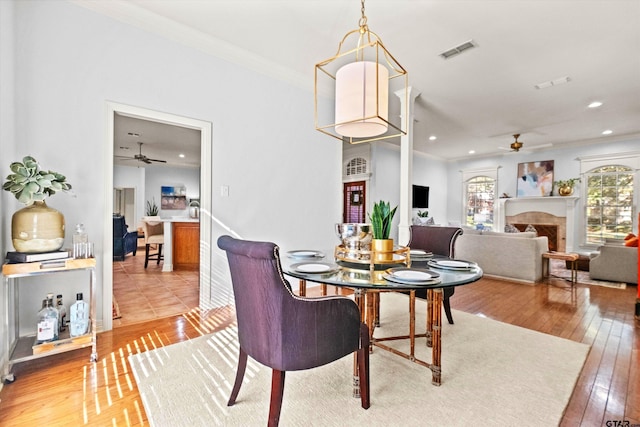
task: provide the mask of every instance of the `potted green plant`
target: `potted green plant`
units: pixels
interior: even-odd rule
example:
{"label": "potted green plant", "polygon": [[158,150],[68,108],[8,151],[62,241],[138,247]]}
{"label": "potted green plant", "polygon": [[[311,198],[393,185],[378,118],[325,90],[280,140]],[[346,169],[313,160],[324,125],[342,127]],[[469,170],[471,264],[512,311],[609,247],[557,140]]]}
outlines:
{"label": "potted green plant", "polygon": [[428,220],[428,211],[424,211],[418,210],[417,215],[417,222],[415,223],[422,225],[422,224],[426,224]]}
{"label": "potted green plant", "polygon": [[36,159],[30,156],[25,156],[21,162],[14,162],[9,165],[12,173],[7,176],[7,180],[3,185],[3,189],[12,193],[18,201],[26,205],[23,209],[18,210],[12,217],[12,243],[17,252],[33,253],[48,252],[59,250],[64,244],[64,216],[58,211],[46,205],[45,199],[60,191],[69,191],[73,187],[66,180],[65,176],[54,171],[41,169]]}
{"label": "potted green plant", "polygon": [[375,254],[375,260],[383,261],[387,261],[393,258],[393,239],[389,239],[391,228],[391,224],[397,208],[397,206],[392,209],[389,202],[380,201],[374,204],[373,209],[369,216],[371,223],[373,236],[372,249]]}
{"label": "potted green plant", "polygon": [[563,196],[568,196],[573,194],[574,187],[576,183],[581,181],[580,178],[570,178],[566,180],[560,180],[554,181],[554,185],[556,186],[558,195]]}
{"label": "potted green plant", "polygon": [[146,216],[157,216],[159,211],[157,206],[155,202],[155,198],[152,198],[152,201],[147,201],[146,204]]}

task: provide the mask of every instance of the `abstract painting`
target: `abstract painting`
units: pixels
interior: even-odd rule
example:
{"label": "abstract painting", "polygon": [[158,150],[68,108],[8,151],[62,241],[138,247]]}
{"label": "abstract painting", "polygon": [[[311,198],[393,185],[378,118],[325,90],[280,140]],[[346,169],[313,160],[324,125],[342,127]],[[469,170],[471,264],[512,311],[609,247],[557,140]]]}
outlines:
{"label": "abstract painting", "polygon": [[550,160],[547,161],[541,161],[518,163],[517,193],[517,197],[535,197],[550,196],[552,191],[553,185],[554,161]]}

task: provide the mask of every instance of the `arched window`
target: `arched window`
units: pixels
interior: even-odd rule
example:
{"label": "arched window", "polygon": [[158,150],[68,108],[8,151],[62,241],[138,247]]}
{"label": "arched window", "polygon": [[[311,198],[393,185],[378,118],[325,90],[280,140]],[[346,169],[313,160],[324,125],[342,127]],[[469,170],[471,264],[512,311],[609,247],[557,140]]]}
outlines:
{"label": "arched window", "polygon": [[622,239],[633,230],[633,194],[634,170],[628,166],[610,165],[599,167],[585,173],[586,185],[585,219],[586,229],[586,244],[603,244],[606,238]]}
{"label": "arched window", "polygon": [[479,224],[486,226],[492,227],[494,222],[493,219],[495,194],[496,180],[487,176],[477,176],[469,179],[465,183],[465,196],[466,204],[465,225],[474,227]]}
{"label": "arched window", "polygon": [[346,166],[345,176],[349,177],[350,176],[365,174],[367,173],[367,159],[360,157],[356,157],[349,161]]}

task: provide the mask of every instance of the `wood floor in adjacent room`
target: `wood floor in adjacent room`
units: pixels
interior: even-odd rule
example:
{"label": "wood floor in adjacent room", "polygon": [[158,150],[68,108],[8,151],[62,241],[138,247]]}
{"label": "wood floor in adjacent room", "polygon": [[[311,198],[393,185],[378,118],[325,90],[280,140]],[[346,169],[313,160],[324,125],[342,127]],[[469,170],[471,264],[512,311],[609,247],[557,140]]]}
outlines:
{"label": "wood floor in adjacent room", "polygon": [[[574,292],[560,287],[567,284],[530,286],[485,278],[478,282],[458,288],[451,300],[453,308],[591,345],[591,350],[567,408],[561,426],[604,426],[608,420],[626,420],[631,425],[640,423],[640,323],[633,318],[637,287],[631,285],[625,290],[579,285]],[[55,425],[64,426],[114,426],[147,425],[148,421],[127,359],[128,355],[178,342],[221,329],[234,321],[232,309],[219,309],[204,314],[194,309],[182,315],[123,326],[98,335],[98,363],[89,363],[90,350],[84,349],[19,364],[14,367],[17,381],[4,387],[0,393],[0,424],[11,426]],[[318,288],[310,288],[308,294],[316,293]]]}

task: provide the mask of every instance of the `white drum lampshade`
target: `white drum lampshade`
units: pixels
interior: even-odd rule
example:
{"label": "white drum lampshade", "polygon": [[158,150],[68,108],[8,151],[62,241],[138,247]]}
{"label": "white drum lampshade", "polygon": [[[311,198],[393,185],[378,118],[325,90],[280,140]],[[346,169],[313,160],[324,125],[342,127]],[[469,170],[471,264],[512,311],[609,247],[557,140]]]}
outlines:
{"label": "white drum lampshade", "polygon": [[375,62],[367,61],[358,61],[346,65],[339,69],[336,74],[335,89],[336,93],[335,102],[335,132],[343,136],[354,138],[363,138],[381,135],[388,130],[388,88],[389,72],[387,68]]}

